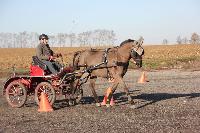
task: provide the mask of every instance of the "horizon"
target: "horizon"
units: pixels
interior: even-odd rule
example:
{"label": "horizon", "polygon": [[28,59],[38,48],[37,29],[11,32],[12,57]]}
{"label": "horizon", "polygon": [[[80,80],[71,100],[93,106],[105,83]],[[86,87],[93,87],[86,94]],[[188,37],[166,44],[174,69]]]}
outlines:
{"label": "horizon", "polygon": [[185,37],[189,40],[193,32],[200,33],[200,17],[199,19],[200,11],[200,1],[196,0],[175,0],[163,1],[155,0],[147,1],[143,0],[139,1],[123,0],[125,1],[113,0],[108,1],[104,0],[99,1],[97,0],[91,1],[87,0],[83,1],[78,0],[72,1],[67,1],[59,0],[61,1],[46,0],[42,1],[36,0],[32,1],[20,0],[2,0],[0,3],[0,32],[11,33],[17,33],[25,31],[30,32],[45,33],[49,35],[54,35],[58,33],[68,33],[66,34],[74,33],[76,34],[97,29],[113,30],[116,34],[117,41],[120,42],[129,38],[135,39],[137,40],[141,35],[144,39],[144,44],[162,44],[163,39],[167,39],[170,44],[175,44],[177,36]]}

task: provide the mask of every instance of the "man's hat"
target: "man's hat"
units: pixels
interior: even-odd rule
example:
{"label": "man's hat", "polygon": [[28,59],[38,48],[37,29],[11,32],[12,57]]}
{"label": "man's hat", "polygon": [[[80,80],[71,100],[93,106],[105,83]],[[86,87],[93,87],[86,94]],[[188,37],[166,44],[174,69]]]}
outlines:
{"label": "man's hat", "polygon": [[39,36],[39,40],[43,39],[41,38],[49,39],[47,35],[46,34],[42,34]]}

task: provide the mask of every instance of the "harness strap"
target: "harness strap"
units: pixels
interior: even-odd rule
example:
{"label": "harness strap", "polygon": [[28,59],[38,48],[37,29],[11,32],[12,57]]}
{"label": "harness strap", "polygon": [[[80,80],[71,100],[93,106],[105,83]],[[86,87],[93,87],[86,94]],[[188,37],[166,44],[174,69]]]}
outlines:
{"label": "harness strap", "polygon": [[107,64],[108,64],[107,56],[109,51],[111,48],[106,48],[108,49],[105,49],[103,56],[103,61],[106,67],[107,71],[107,79],[111,77],[111,75],[108,68]]}
{"label": "harness strap", "polygon": [[[108,49],[105,49],[103,54],[102,61],[101,63],[91,66],[88,66],[87,67],[85,71],[89,73],[93,72],[91,71],[95,69],[96,69],[102,65],[105,65],[105,67],[107,70],[107,79],[112,77],[111,76],[111,75],[108,68],[112,66],[108,66],[108,62],[107,57],[108,53],[111,48],[106,48]],[[86,66],[82,65],[81,67],[86,67]],[[91,50],[92,52],[92,49]],[[79,66],[80,68],[80,65]]]}

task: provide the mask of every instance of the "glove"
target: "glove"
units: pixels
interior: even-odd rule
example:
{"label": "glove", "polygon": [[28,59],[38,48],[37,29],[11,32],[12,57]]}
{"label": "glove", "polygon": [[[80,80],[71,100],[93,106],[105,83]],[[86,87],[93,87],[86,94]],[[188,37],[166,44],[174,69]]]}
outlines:
{"label": "glove", "polygon": [[55,57],[53,56],[49,56],[49,59],[50,61],[55,59]]}

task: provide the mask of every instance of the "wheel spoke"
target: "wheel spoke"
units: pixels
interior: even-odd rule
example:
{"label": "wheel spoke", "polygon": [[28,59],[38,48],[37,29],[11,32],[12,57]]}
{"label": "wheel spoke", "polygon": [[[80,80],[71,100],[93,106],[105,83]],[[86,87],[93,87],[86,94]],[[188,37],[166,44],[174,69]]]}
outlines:
{"label": "wheel spoke", "polygon": [[22,107],[26,101],[27,97],[27,95],[26,86],[22,83],[18,81],[14,81],[10,83],[6,89],[6,98],[9,104],[13,107]]}
{"label": "wheel spoke", "polygon": [[41,96],[41,92],[44,92],[45,93],[47,98],[51,104],[54,103],[55,99],[55,91],[51,85],[52,84],[50,84],[47,82],[42,82],[36,87],[35,94],[35,98],[38,105],[39,103],[39,102],[41,99],[40,94]]}

